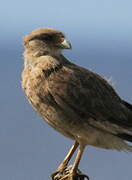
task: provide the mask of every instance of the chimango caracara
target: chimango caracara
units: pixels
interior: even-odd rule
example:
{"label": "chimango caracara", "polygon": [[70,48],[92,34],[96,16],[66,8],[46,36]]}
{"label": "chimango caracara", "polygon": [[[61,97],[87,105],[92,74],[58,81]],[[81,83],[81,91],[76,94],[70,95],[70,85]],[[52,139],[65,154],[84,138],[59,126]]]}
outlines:
{"label": "chimango caracara", "polygon": [[[63,171],[63,175],[59,178],[62,180],[66,179],[71,180],[82,178],[86,175],[79,173],[78,166],[82,155],[86,146],[89,145],[107,149],[111,149],[127,151],[132,151],[132,147],[126,142],[132,142],[132,105],[121,99],[110,84],[103,78],[97,74],[85,68],[79,66],[71,62],[62,54],[62,50],[67,49],[71,49],[71,44],[65,39],[65,35],[60,31],[49,28],[40,28],[32,32],[24,37],[24,45],[25,49],[24,54],[24,69],[22,75],[22,87],[24,90],[27,98],[34,108],[47,123],[62,134],[70,138],[75,142],[68,154],[52,176],[52,179],[56,179],[56,174]],[[77,155],[73,164],[69,169],[67,173],[64,173],[64,170],[68,169],[68,163],[78,146],[79,148]]]}

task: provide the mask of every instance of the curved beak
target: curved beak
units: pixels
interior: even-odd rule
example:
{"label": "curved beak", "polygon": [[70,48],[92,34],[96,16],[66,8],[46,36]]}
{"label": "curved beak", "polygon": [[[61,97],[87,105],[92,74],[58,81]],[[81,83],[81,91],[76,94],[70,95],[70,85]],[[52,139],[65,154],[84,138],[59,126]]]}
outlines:
{"label": "curved beak", "polygon": [[72,47],[70,42],[65,39],[63,39],[65,40],[58,45],[63,49],[71,49]]}

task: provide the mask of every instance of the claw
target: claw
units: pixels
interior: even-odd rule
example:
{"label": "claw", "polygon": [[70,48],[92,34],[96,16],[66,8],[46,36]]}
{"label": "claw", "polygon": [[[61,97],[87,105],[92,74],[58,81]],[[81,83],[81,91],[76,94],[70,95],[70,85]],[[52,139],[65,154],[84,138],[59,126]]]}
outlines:
{"label": "claw", "polygon": [[51,175],[52,180],[62,180],[62,178],[68,174],[69,174],[69,170],[71,169],[71,166],[67,167],[66,167],[63,169],[58,170]]}
{"label": "claw", "polygon": [[89,177],[88,176],[84,174],[78,169],[75,174],[71,172],[72,166],[69,166],[64,169],[57,172],[57,171],[51,175],[52,179],[53,180],[85,180],[85,179],[89,180]]}
{"label": "claw", "polygon": [[69,173],[69,167],[71,166],[60,169],[57,169],[51,176],[52,180],[59,180],[65,175]]}

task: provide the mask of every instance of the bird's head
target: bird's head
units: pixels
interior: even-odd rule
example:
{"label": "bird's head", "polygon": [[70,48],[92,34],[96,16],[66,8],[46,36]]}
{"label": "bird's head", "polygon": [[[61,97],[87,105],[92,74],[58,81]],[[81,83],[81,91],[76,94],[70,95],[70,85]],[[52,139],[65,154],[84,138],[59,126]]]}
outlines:
{"label": "bird's head", "polygon": [[23,42],[25,47],[28,52],[33,54],[34,56],[51,55],[55,55],[60,54],[61,50],[64,49],[71,49],[71,45],[69,41],[66,40],[64,34],[61,32],[57,30],[49,28],[41,28],[33,31],[29,34],[24,37]]}

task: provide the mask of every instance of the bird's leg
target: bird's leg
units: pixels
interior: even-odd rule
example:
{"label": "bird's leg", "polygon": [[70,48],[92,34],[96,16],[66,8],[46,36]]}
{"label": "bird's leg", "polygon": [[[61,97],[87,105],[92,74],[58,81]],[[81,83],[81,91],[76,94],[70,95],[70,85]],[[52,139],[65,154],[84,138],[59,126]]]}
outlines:
{"label": "bird's leg", "polygon": [[89,180],[89,177],[86,175],[81,173],[81,172],[78,168],[81,158],[85,148],[85,146],[81,145],[80,146],[80,147],[78,151],[77,155],[73,164],[70,170],[69,169],[69,173],[68,173],[61,178],[61,180],[84,180],[86,178]]}
{"label": "bird's leg", "polygon": [[72,167],[72,171],[75,172],[78,168],[81,158],[85,148],[85,146],[80,146],[80,147],[77,154],[74,162]]}
{"label": "bird's leg", "polygon": [[69,163],[70,160],[77,148],[79,144],[76,140],[73,146],[72,146],[65,158],[54,173],[51,175],[52,179],[54,180],[54,178],[56,175],[57,174],[60,172],[61,172],[66,168],[68,163]]}
{"label": "bird's leg", "polygon": [[77,148],[79,144],[77,143],[79,142],[75,142],[75,143],[71,148],[65,158],[62,162],[58,168],[59,169],[64,169],[62,168],[66,167],[70,160]]}

